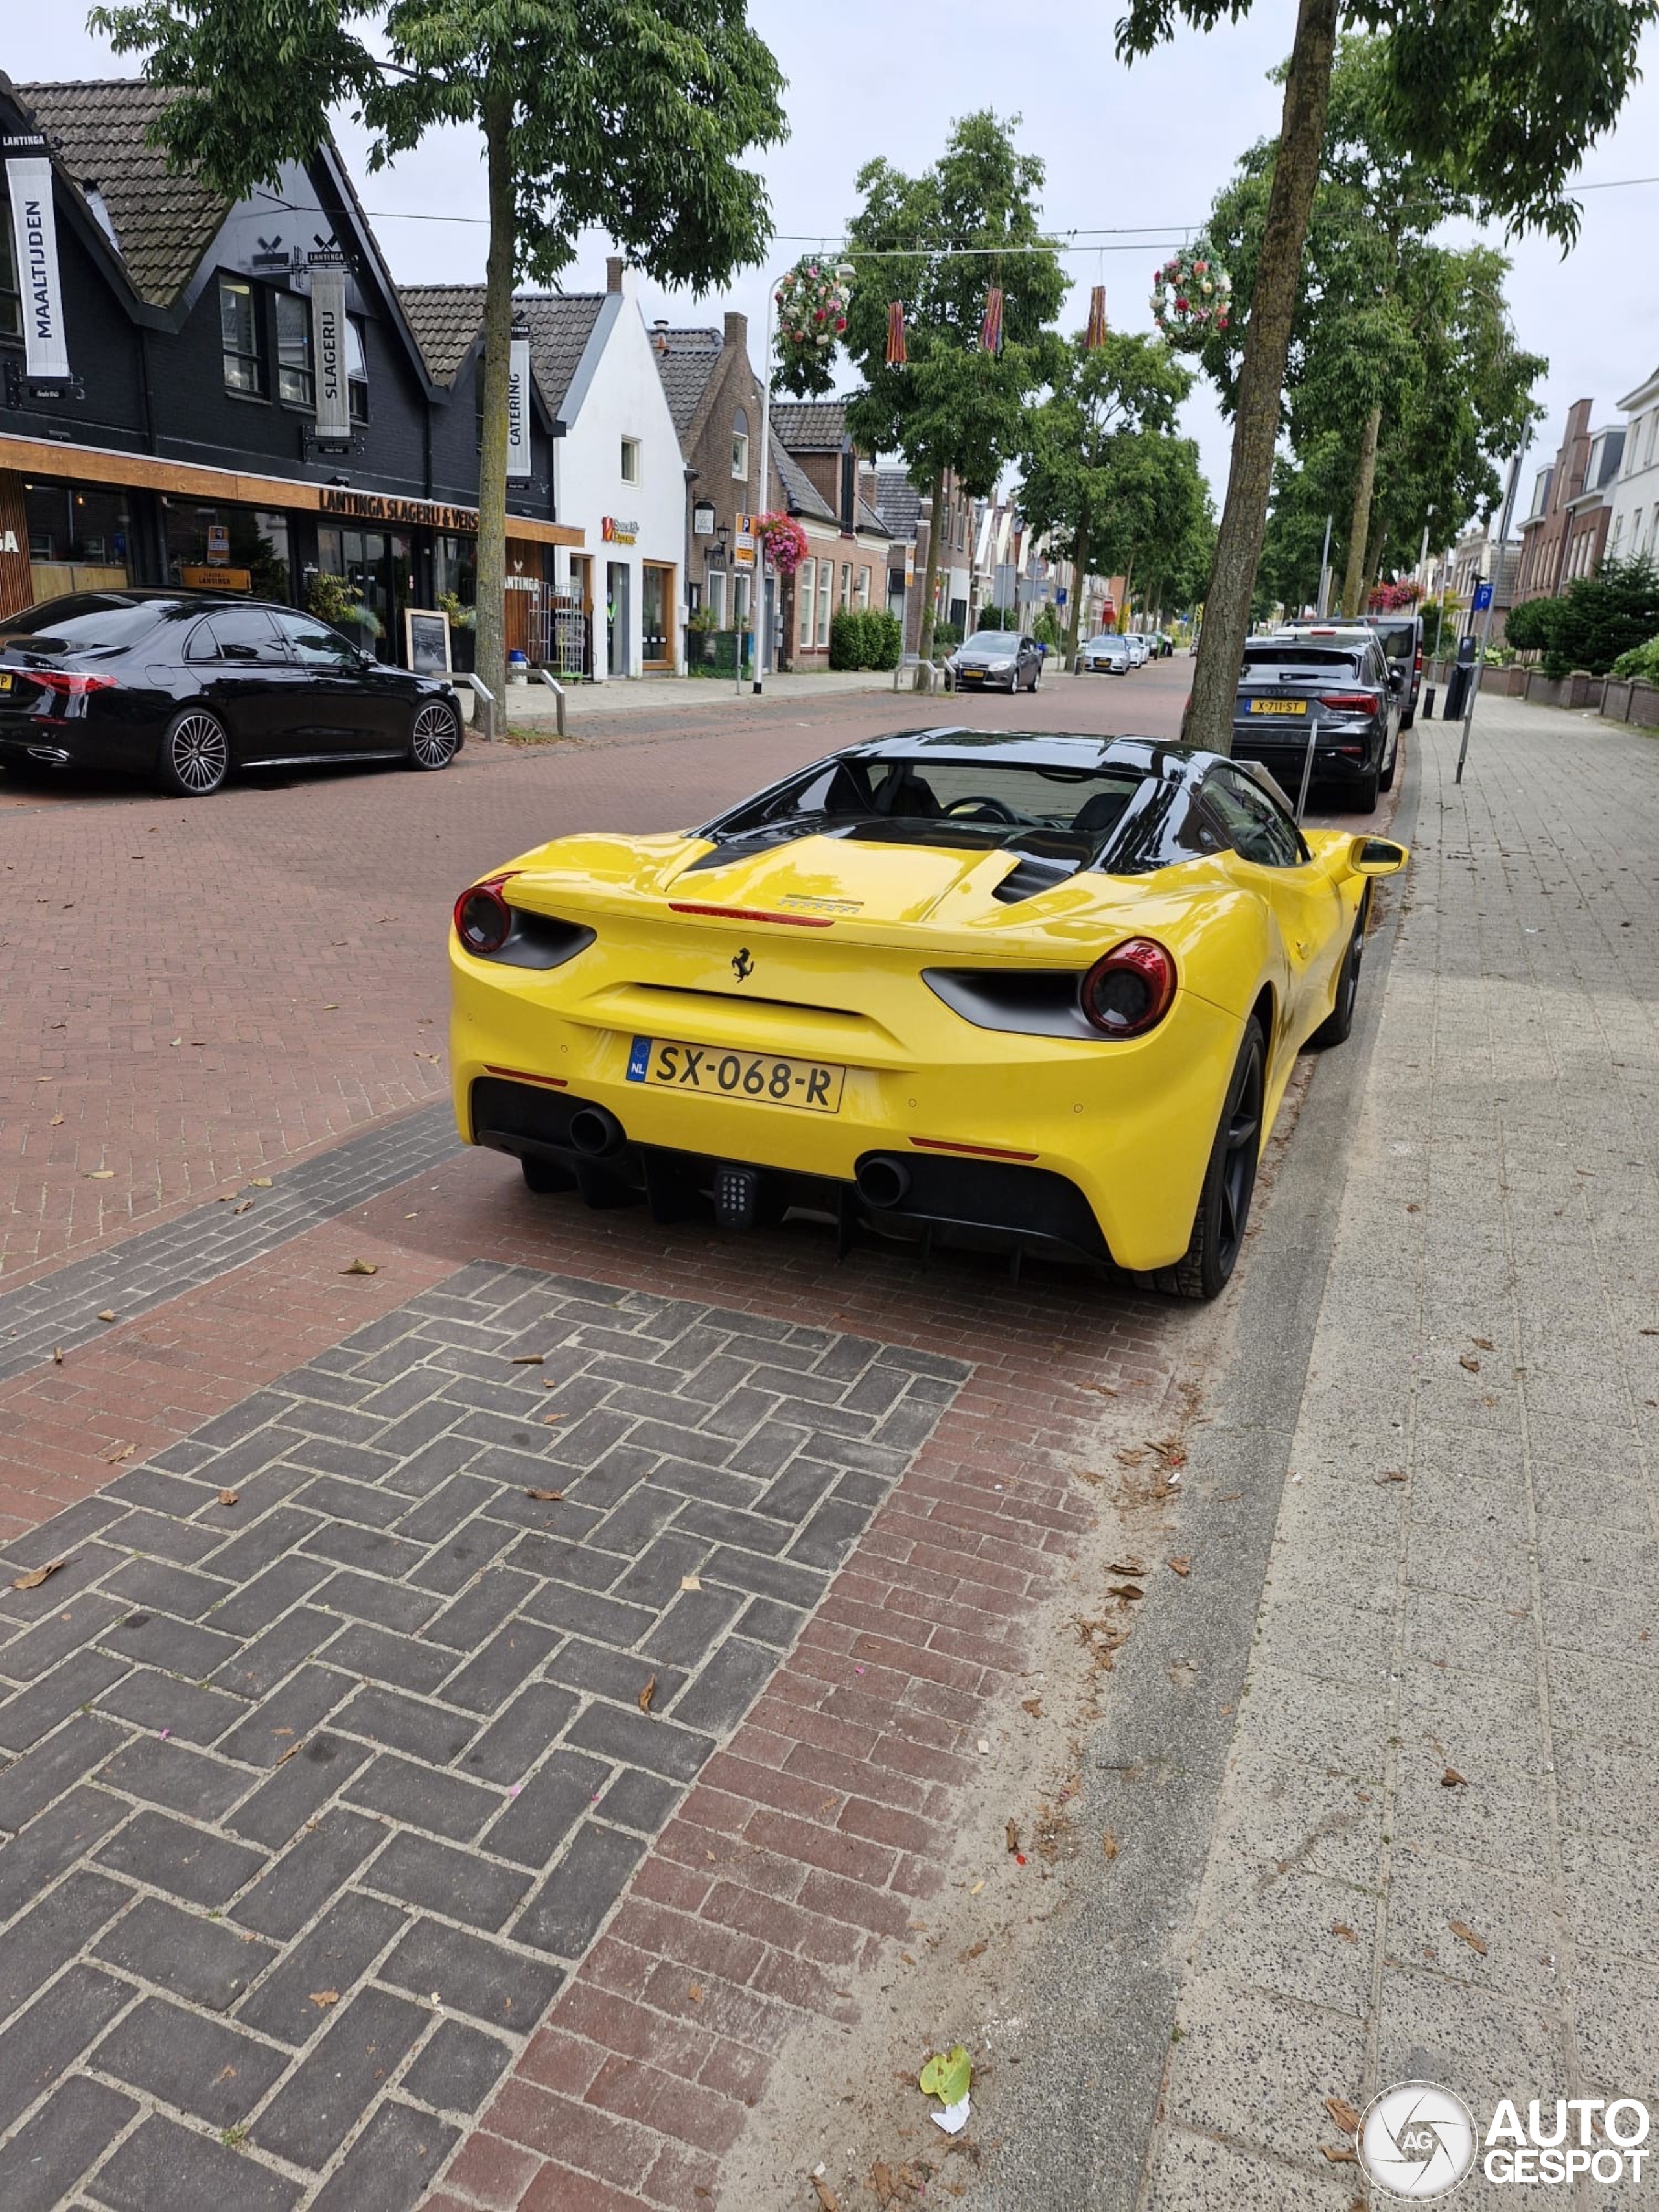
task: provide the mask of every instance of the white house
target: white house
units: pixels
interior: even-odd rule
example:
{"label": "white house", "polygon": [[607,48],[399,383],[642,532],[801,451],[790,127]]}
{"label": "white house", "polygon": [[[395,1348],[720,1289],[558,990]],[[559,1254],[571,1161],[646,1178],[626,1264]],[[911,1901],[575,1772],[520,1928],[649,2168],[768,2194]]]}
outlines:
{"label": "white house", "polygon": [[1659,368],[1618,403],[1627,418],[1622,468],[1610,490],[1612,507],[1605,551],[1607,558],[1626,560],[1646,555],[1659,560]]}

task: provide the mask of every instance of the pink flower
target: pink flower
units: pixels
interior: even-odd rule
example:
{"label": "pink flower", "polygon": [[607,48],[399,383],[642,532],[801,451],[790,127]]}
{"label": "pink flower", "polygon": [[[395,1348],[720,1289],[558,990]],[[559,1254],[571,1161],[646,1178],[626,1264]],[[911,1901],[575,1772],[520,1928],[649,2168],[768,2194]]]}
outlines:
{"label": "pink flower", "polygon": [[1177,312],[1183,313],[1188,312],[1188,303],[1184,296],[1177,295],[1175,303]]}
{"label": "pink flower", "polygon": [[1194,269],[1195,273],[1200,276],[1204,275],[1206,271],[1208,265],[1206,261],[1200,260],[1194,263]]}
{"label": "pink flower", "polygon": [[847,327],[847,318],[843,315],[837,317],[835,326],[837,332],[844,332]]}

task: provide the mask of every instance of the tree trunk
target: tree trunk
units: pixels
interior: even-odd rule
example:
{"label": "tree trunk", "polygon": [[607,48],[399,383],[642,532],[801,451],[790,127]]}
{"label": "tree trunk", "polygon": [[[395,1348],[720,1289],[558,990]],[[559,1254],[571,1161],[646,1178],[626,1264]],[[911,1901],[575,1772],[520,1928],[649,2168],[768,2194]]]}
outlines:
{"label": "tree trunk", "polygon": [[[945,495],[945,474],[943,469],[936,471],[931,489],[931,507],[927,560],[925,564],[921,613],[918,638],[918,659],[922,664],[931,660],[936,618],[935,605],[939,562],[939,558]],[[914,687],[921,691],[930,688],[931,678],[926,666],[917,666]]]}
{"label": "tree trunk", "polygon": [[1382,410],[1380,401],[1369,410],[1363,430],[1349,534],[1342,600],[1343,615],[1351,621],[1361,613],[1370,567],[1368,560],[1371,506],[1376,472]]}
{"label": "tree trunk", "polygon": [[1065,665],[1069,672],[1076,667],[1089,543],[1090,503],[1086,488],[1083,493],[1078,525],[1073,535],[1072,596],[1065,642]]}
{"label": "tree trunk", "polygon": [[479,465],[479,516],[477,556],[476,669],[504,713],[506,672],[504,634],[507,441],[515,249],[515,218],[511,161],[512,100],[510,95],[486,91],[480,106],[486,145],[489,230],[483,312],[483,426]]}
{"label": "tree trunk", "polygon": [[1224,754],[1230,750],[1233,710],[1270,495],[1273,453],[1279,429],[1281,388],[1300,287],[1304,246],[1320,167],[1336,33],[1338,0],[1300,0],[1258,274],[1245,338],[1227,493],[1215,550],[1184,737],[1189,742]]}

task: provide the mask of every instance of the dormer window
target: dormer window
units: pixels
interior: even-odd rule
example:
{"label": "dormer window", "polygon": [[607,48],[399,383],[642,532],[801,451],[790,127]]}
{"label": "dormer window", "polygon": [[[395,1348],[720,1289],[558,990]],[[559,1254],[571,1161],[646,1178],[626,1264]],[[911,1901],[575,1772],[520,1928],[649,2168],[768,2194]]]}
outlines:
{"label": "dormer window", "polygon": [[739,408],[734,415],[732,443],[732,474],[733,480],[747,484],[750,472],[750,443],[746,413]]}

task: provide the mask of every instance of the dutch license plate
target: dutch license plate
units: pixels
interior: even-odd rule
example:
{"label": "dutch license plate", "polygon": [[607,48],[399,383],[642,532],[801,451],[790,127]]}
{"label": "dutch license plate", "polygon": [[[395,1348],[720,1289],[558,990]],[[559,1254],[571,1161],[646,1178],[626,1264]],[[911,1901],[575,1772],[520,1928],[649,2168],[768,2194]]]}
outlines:
{"label": "dutch license plate", "polygon": [[9,692],[13,688],[13,678],[10,672],[0,671],[0,692]]}
{"label": "dutch license plate", "polygon": [[843,1066],[696,1046],[680,1042],[635,1036],[631,1044],[627,1069],[628,1081],[830,1114],[839,1111],[847,1071]]}
{"label": "dutch license plate", "polygon": [[984,671],[975,668],[967,668],[960,672],[962,680],[971,683],[983,681]]}
{"label": "dutch license plate", "polygon": [[1306,714],[1308,703],[1303,700],[1265,700],[1258,699],[1250,701],[1250,712],[1254,714],[1282,714],[1290,715]]}

